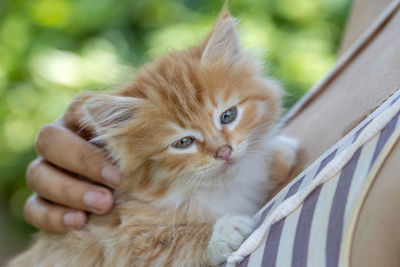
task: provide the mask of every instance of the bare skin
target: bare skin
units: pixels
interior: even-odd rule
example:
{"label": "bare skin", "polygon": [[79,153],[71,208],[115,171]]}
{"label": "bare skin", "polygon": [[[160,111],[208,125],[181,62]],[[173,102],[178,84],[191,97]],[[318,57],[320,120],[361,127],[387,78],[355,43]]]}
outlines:
{"label": "bare skin", "polygon": [[[122,178],[117,166],[111,162],[106,153],[76,134],[63,118],[55,122],[45,125],[41,130],[37,139],[36,146],[39,156],[28,166],[26,178],[28,186],[34,192],[25,203],[24,212],[26,221],[39,229],[51,232],[62,232],[83,227],[87,219],[86,211],[98,214],[105,214],[112,208],[113,204],[112,190],[121,182]],[[85,177],[90,181],[84,181],[77,177]]]}

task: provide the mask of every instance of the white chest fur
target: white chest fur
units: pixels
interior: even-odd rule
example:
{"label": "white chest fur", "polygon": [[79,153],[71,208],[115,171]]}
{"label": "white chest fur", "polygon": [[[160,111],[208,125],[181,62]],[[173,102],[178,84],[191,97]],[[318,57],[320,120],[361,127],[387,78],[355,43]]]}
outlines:
{"label": "white chest fur", "polygon": [[238,166],[231,171],[232,175],[231,179],[226,179],[224,183],[218,183],[217,185],[201,188],[191,198],[191,205],[196,207],[202,211],[216,217],[221,217],[225,215],[241,214],[251,216],[255,214],[260,207],[264,204],[272,186],[269,178],[267,156],[264,151],[264,155],[256,154],[250,154],[239,163]]}

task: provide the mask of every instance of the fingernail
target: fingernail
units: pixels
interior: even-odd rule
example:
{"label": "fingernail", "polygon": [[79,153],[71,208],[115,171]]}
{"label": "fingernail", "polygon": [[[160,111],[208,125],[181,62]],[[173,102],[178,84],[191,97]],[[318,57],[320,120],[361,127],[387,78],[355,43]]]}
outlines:
{"label": "fingernail", "polygon": [[64,222],[68,229],[78,229],[82,227],[85,223],[85,219],[84,215],[80,212],[67,212],[63,217]]}
{"label": "fingernail", "polygon": [[122,180],[122,176],[119,170],[116,166],[112,165],[108,165],[103,168],[101,173],[105,180],[115,187],[119,185]]}
{"label": "fingernail", "polygon": [[98,192],[88,192],[84,195],[84,199],[83,199],[86,205],[93,211],[98,213],[102,213],[108,205],[107,200],[107,198],[105,194]]}

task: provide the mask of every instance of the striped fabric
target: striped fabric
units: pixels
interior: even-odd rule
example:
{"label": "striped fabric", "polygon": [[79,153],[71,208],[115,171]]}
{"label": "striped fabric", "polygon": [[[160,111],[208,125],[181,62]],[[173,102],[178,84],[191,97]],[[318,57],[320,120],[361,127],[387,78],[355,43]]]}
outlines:
{"label": "striped fabric", "polygon": [[234,252],[228,259],[229,265],[235,263],[242,267],[274,266],[283,267],[287,266],[300,267],[325,266],[329,267],[348,266],[351,239],[357,216],[366,193],[388,152],[400,135],[400,122],[399,118],[400,104],[400,89],[398,91],[347,135],[283,189],[256,214],[255,219],[259,221],[258,227],[241,246],[238,251]]}

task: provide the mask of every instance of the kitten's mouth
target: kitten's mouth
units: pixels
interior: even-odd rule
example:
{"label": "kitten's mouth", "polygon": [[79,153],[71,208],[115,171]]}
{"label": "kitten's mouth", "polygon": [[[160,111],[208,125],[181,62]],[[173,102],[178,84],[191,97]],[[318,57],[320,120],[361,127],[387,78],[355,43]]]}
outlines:
{"label": "kitten's mouth", "polygon": [[225,160],[222,166],[222,173],[224,173],[228,171],[230,169],[235,165],[236,165],[237,162],[235,160],[231,159],[230,159],[226,161]]}

